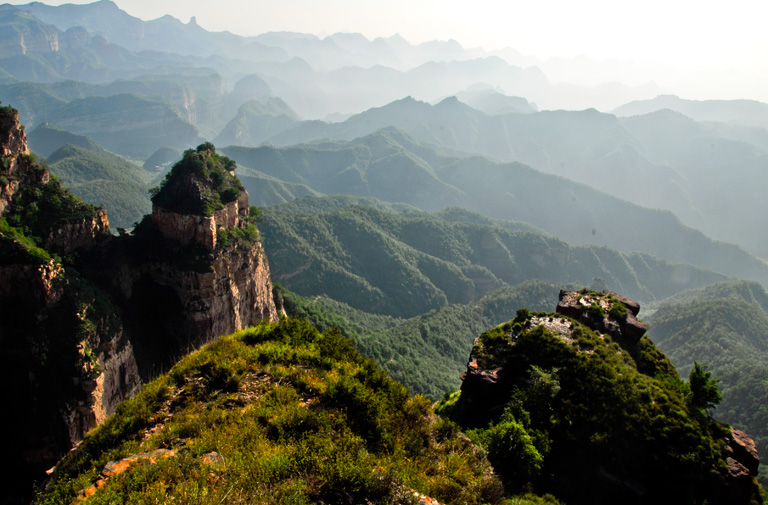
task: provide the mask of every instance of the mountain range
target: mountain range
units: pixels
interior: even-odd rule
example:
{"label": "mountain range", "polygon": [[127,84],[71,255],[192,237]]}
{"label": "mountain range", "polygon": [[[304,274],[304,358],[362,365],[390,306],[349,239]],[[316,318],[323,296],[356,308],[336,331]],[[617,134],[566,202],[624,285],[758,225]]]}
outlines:
{"label": "mountain range", "polygon": [[247,188],[251,169],[268,176],[285,180],[293,186],[303,185],[325,194],[345,193],[410,204],[423,210],[432,211],[449,206],[459,206],[495,219],[523,221],[575,245],[588,244],[604,245],[625,252],[642,251],[673,262],[687,263],[746,279],[766,281],[766,268],[763,262],[738,247],[711,240],[698,231],[683,225],[671,212],[646,209],[564,178],[543,173],[519,163],[502,163],[478,156],[459,155],[417,142],[401,131],[391,128],[348,142],[330,142],[281,148],[269,146],[254,148],[231,147],[221,150],[240,164]]}
{"label": "mountain range", "polygon": [[476,503],[764,503],[756,450],[768,451],[764,412],[768,332],[768,237],[762,227],[768,146],[768,105],[748,100],[692,101],[646,86],[553,84],[548,67],[509,49],[491,52],[438,41],[414,45],[397,35],[373,40],[352,32],[318,36],[281,31],[245,38],[171,18],[142,21],[103,0],[88,5],[0,5],[0,305],[12,315],[0,321],[6,363],[0,379],[15,386],[10,397],[19,414],[3,419],[14,471],[5,501],[15,504],[71,446],[82,443],[51,471],[52,487],[36,498],[40,503],[111,502],[151,496],[214,501],[272,502],[291,495],[298,502]]}

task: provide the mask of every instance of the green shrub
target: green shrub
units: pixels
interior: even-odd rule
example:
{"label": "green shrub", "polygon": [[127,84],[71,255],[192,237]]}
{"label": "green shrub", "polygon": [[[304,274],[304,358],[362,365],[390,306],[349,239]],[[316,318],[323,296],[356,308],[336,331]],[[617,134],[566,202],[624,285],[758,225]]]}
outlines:
{"label": "green shrub", "polygon": [[625,322],[628,316],[628,311],[624,304],[617,301],[612,303],[609,312],[609,316],[613,319],[620,322]]}
{"label": "green shrub", "polygon": [[590,305],[587,310],[587,314],[591,317],[595,319],[603,319],[604,315],[604,310],[599,304],[595,302]]}

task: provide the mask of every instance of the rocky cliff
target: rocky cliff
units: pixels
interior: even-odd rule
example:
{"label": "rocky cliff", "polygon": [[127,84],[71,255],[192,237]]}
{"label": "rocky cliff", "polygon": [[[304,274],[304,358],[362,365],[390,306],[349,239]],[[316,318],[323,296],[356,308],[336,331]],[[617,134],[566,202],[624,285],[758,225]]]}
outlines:
{"label": "rocky cliff", "polygon": [[533,313],[521,308],[516,318],[479,336],[475,341],[460,392],[442,403],[439,409],[468,428],[477,430],[477,439],[485,441],[491,462],[511,489],[533,487],[539,492],[550,492],[569,504],[590,503],[623,503],[644,504],[673,503],[748,504],[760,498],[756,478],[759,460],[754,441],[748,435],[713,420],[706,411],[707,403],[698,400],[699,389],[680,380],[673,366],[644,334],[646,327],[635,318],[640,306],[614,293],[578,292],[561,291],[556,313]]}
{"label": "rocky cliff", "polygon": [[21,160],[29,156],[29,152],[26,137],[19,121],[18,114],[14,114],[12,110],[4,109],[4,113],[0,114],[0,155],[3,161],[0,167],[0,215],[5,211],[14,196],[22,185],[27,185],[35,182],[46,183],[50,180],[50,174],[46,171],[38,171],[28,170],[26,164],[22,164]]}
{"label": "rocky cliff", "polygon": [[156,227],[164,237],[176,241],[181,245],[200,244],[208,251],[214,251],[217,243],[217,233],[218,229],[241,228],[241,218],[246,218],[249,214],[249,200],[247,191],[243,189],[241,194],[236,200],[223,204],[223,208],[215,211],[211,216],[180,213],[165,209],[158,205],[153,205],[152,220]]}
{"label": "rocky cliff", "polygon": [[102,270],[103,280],[125,307],[130,316],[133,339],[150,358],[139,364],[145,375],[150,372],[146,366],[155,366],[160,362],[169,363],[182,354],[223,334],[228,334],[265,320],[275,322],[280,318],[273,300],[269,268],[249,204],[248,195],[232,172],[233,162],[216,154],[212,145],[204,144],[196,151],[187,151],[183,160],[176,164],[163,185],[155,192],[152,214],[145,217],[132,236],[119,239],[112,248],[128,252],[128,257],[110,253],[111,267]]}
{"label": "rocky cliff", "polygon": [[[152,377],[173,359],[220,335],[228,334],[262,320],[277,321],[268,267],[245,191],[240,192],[230,164],[224,174],[214,166],[215,153],[199,155],[212,163],[203,170],[219,182],[205,187],[206,175],[193,182],[202,190],[197,199],[179,190],[174,196],[182,201],[210,205],[210,216],[176,212],[180,209],[157,206],[134,236],[111,237],[106,211],[87,205],[68,193],[28,151],[25,134],[14,109],[0,106],[0,342],[6,362],[0,369],[0,382],[14,386],[8,399],[16,414],[3,417],[4,433],[10,433],[11,481],[17,484],[4,490],[7,504],[26,500],[34,482],[91,429],[112,414],[119,403],[139,391],[141,380]],[[213,195],[211,187],[222,191]]]}
{"label": "rocky cliff", "polygon": [[[13,387],[8,399],[17,414],[3,417],[4,432],[13,435],[9,437],[12,482],[27,483],[20,493],[30,492],[32,479],[83,438],[84,434],[114,411],[118,403],[139,390],[140,382],[132,346],[108,301],[57,256],[88,251],[107,238],[109,228],[106,211],[84,204],[66,192],[28,150],[25,135],[14,109],[4,106],[0,111],[0,259],[0,340],[6,360],[0,372],[0,381]],[[6,500],[12,502],[19,498],[16,488],[6,489]]]}

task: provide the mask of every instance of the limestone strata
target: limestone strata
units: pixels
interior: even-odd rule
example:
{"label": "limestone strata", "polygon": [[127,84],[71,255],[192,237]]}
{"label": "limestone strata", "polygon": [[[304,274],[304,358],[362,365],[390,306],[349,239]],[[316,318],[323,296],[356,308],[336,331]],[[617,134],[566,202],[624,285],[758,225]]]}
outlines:
{"label": "limestone strata", "polygon": [[47,183],[50,179],[50,174],[46,171],[32,171],[28,158],[24,155],[30,155],[25,134],[19,122],[18,115],[12,116],[0,116],[0,158],[4,163],[0,165],[0,176],[4,176],[0,181],[0,215],[4,212],[17,192],[26,185],[36,182]]}
{"label": "limestone strata", "polygon": [[157,205],[153,206],[153,221],[163,236],[182,245],[195,244],[200,244],[209,251],[213,251],[216,247],[216,231],[220,228],[231,228],[239,226],[241,217],[246,216],[249,211],[249,203],[247,191],[243,190],[239,198],[224,205],[224,208],[214,212],[213,216],[204,216],[188,214],[182,214],[167,210]]}
{"label": "limestone strata", "polygon": [[185,328],[191,344],[198,345],[224,334],[228,334],[257,323],[262,320],[277,321],[279,317],[273,300],[269,269],[261,243],[257,243],[251,249],[243,251],[230,250],[217,252],[210,264],[210,270],[206,272],[180,270],[172,265],[153,265],[143,269],[155,283],[172,288],[178,297],[184,309]]}
{"label": "limestone strata", "polygon": [[43,248],[62,254],[69,254],[77,250],[86,250],[91,248],[98,244],[101,237],[108,234],[110,229],[106,211],[103,209],[96,209],[94,215],[77,222],[65,224],[52,230],[43,242]]}
{"label": "limestone strata", "polygon": [[[0,155],[14,160],[20,155],[29,153],[26,137],[17,114],[12,116],[4,116],[0,118]],[[16,171],[11,167],[14,165],[12,160],[8,172],[12,174]]]}
{"label": "limestone strata", "polygon": [[[141,385],[132,345],[128,340],[121,346],[112,340],[102,344],[100,353],[98,357],[102,370],[102,374],[97,380],[97,385],[93,396],[99,400],[94,403],[94,412],[97,424],[101,422],[114,412],[118,404],[125,399],[130,397],[139,391]],[[123,339],[118,335],[117,342]]]}
{"label": "limestone strata", "polygon": [[[114,412],[120,402],[135,395],[140,390],[141,382],[132,344],[125,336],[121,327],[116,327],[110,333],[107,328],[102,328],[88,339],[90,344],[94,347],[97,354],[96,361],[100,372],[92,378],[93,367],[89,366],[81,366],[80,375],[72,377],[73,383],[81,388],[85,394],[84,398],[65,404],[62,413],[67,429],[70,445],[73,446],[80,442],[88,431],[101,423]],[[85,346],[85,341],[80,347],[81,353]]]}
{"label": "limestone strata", "polygon": [[13,264],[0,267],[0,301],[12,299],[34,306],[48,307],[56,303],[61,299],[63,291],[62,286],[57,283],[57,279],[61,279],[63,272],[62,266],[53,260],[41,265],[28,264],[22,265]]}

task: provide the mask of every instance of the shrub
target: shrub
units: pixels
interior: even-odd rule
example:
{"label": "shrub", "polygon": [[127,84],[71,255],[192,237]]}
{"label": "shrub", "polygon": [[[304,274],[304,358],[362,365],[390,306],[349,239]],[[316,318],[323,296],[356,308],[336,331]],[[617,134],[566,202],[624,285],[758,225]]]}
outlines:
{"label": "shrub", "polygon": [[591,317],[595,319],[603,319],[604,315],[604,311],[602,307],[598,303],[594,302],[589,306],[587,310],[587,314]]}
{"label": "shrub", "polygon": [[611,306],[609,311],[609,315],[611,318],[620,322],[625,322],[628,316],[628,311],[626,307],[620,302],[613,302]]}

